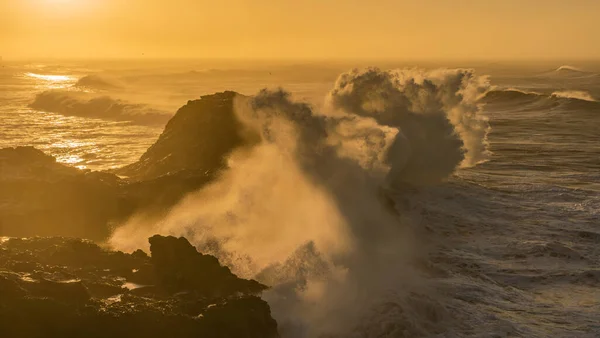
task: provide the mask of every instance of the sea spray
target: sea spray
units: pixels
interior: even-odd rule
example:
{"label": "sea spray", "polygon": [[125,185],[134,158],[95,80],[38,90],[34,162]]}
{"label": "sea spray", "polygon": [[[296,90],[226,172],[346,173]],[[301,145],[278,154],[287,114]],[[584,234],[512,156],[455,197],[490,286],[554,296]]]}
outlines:
{"label": "sea spray", "polygon": [[[384,71],[369,69],[342,74],[328,96],[325,110],[317,113],[307,104],[293,101],[285,90],[263,90],[251,98],[239,97],[234,112],[243,124],[260,135],[261,141],[253,148],[234,151],[229,157],[229,168],[214,182],[187,197],[163,218],[150,220],[138,216],[116,230],[111,239],[112,246],[125,250],[139,247],[148,235],[156,233],[186,236],[201,249],[213,251],[238,274],[259,279],[273,287],[263,296],[269,301],[283,337],[317,337],[328,335],[347,337],[363,332],[378,332],[379,336],[395,336],[400,332],[411,332],[415,335],[424,334],[433,327],[418,322],[443,319],[443,308],[428,298],[416,306],[413,292],[426,292],[426,285],[410,263],[419,252],[414,235],[406,224],[399,222],[397,215],[381,202],[381,187],[398,188],[407,183],[412,185],[431,184],[441,181],[461,165],[473,165],[488,157],[486,136],[489,128],[476,100],[487,90],[487,82],[468,70],[444,70],[429,72],[417,70]],[[429,308],[429,313],[437,313],[431,318],[418,318],[414,306]],[[367,320],[374,313],[380,313],[380,323]]]}

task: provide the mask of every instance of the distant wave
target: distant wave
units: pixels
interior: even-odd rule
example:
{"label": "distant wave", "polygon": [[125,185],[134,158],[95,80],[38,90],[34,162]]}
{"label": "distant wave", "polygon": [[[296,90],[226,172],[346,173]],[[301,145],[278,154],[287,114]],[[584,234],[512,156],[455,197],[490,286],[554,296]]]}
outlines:
{"label": "distant wave", "polygon": [[583,110],[587,111],[591,110],[595,111],[600,109],[600,103],[593,98],[590,93],[583,91],[571,91],[567,90],[561,91],[556,91],[549,95],[541,93],[525,91],[517,89],[511,88],[509,89],[498,89],[490,91],[481,99],[485,103],[499,105],[514,105],[522,108],[525,105],[531,106],[537,109],[544,109],[561,108],[573,110]]}
{"label": "distant wave", "polygon": [[551,94],[551,96],[559,98],[564,98],[575,99],[593,102],[597,102],[591,95],[589,92],[583,91],[556,91]]}
{"label": "distant wave", "polygon": [[508,89],[498,89],[489,91],[482,99],[485,103],[493,103],[516,104],[531,103],[536,101],[544,97],[544,94],[533,92],[525,91],[517,89],[510,88]]}
{"label": "distant wave", "polygon": [[129,103],[122,100],[112,98],[108,96],[90,96],[84,93],[64,91],[46,91],[37,95],[30,107],[37,110],[52,112],[70,116],[77,116],[110,120],[117,121],[127,121],[138,124],[151,125],[164,125],[169,119],[171,115],[165,112],[154,109],[143,104],[139,104]]}
{"label": "distant wave", "polygon": [[546,77],[561,78],[570,78],[574,79],[581,78],[597,77],[600,76],[599,74],[582,69],[574,66],[567,65],[563,65],[553,70],[539,75]]}
{"label": "distant wave", "polygon": [[75,83],[74,87],[93,89],[107,90],[114,89],[118,89],[123,87],[121,83],[115,79],[109,78],[109,77],[97,74],[91,74],[81,78]]}
{"label": "distant wave", "polygon": [[557,72],[576,72],[583,73],[585,72],[581,69],[573,66],[566,65],[562,65],[555,70]]}

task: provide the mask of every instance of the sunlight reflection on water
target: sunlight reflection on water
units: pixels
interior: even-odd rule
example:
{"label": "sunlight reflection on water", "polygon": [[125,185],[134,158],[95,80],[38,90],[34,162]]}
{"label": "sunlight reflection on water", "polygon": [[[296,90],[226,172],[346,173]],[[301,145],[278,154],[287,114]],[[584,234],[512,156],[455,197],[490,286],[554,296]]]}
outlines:
{"label": "sunlight reflection on water", "polygon": [[33,146],[55,157],[58,162],[68,164],[81,169],[103,170],[118,167],[136,161],[139,157],[154,141],[162,129],[158,127],[151,127],[135,125],[125,122],[118,122],[63,115],[8,106],[0,107],[0,116],[4,123],[0,124],[0,148],[20,145],[25,146]]}
{"label": "sunlight reflection on water", "polygon": [[59,75],[41,74],[30,72],[24,74],[25,79],[26,78],[37,80],[36,81],[35,87],[39,90],[65,89],[68,88],[78,80],[75,76],[67,75]]}
{"label": "sunlight reflection on water", "polygon": [[66,75],[48,75],[32,73],[25,73],[26,76],[38,79],[54,82],[59,82],[72,81],[75,79],[71,77]]}

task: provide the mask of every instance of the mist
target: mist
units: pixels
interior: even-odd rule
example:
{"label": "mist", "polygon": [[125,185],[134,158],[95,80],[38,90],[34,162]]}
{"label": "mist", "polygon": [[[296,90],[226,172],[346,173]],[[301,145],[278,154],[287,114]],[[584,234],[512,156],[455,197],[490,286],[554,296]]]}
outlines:
{"label": "mist", "polygon": [[347,326],[348,322],[359,322],[384,299],[403,302],[405,290],[424,290],[426,284],[410,264],[421,252],[415,246],[417,242],[408,217],[400,223],[397,211],[386,205],[382,188],[402,192],[402,184],[430,185],[445,179],[459,166],[476,164],[488,155],[486,137],[489,128],[476,101],[486,90],[486,81],[468,70],[403,70],[385,71],[370,69],[342,74],[328,95],[324,111],[317,112],[308,104],[291,100],[290,94],[281,89],[263,90],[252,97],[238,97],[235,109],[236,116],[243,125],[261,136],[261,142],[252,148],[235,151],[228,157],[228,168],[217,181],[187,197],[163,218],[153,219],[138,215],[116,230],[109,241],[113,247],[124,251],[146,246],[144,238],[154,233],[187,237],[201,250],[214,254],[242,276],[257,279],[273,287],[265,294],[285,337],[318,337],[329,333],[346,337],[360,329]]}

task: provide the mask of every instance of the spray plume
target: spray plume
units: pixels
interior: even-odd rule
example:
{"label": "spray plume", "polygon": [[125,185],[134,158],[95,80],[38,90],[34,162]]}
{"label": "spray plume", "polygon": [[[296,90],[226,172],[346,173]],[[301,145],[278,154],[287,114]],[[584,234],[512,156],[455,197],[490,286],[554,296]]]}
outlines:
{"label": "spray plume", "polygon": [[[419,185],[436,183],[446,178],[460,165],[472,165],[487,158],[486,135],[489,128],[477,102],[487,89],[487,82],[469,70],[442,70],[429,72],[417,70],[380,71],[376,68],[342,74],[327,97],[326,109],[318,114],[307,104],[292,101],[288,93],[282,90],[263,90],[253,97],[238,97],[235,107],[236,116],[243,125],[260,135],[261,142],[251,148],[240,149],[229,155],[229,168],[215,182],[188,196],[161,219],[149,220],[139,216],[117,229],[111,239],[112,246],[128,251],[143,246],[144,239],[155,233],[185,236],[202,250],[212,253],[242,276],[255,278],[273,287],[263,296],[270,304],[284,337],[321,337],[329,335],[348,337],[361,332],[377,332],[378,336],[396,336],[401,330],[423,335],[428,329],[416,317],[424,302],[437,321],[444,309],[425,299],[417,306],[409,292],[425,287],[409,263],[418,253],[410,226],[400,222],[397,215],[382,203],[381,188],[400,189],[406,184]],[[381,322],[373,322],[373,313],[387,322],[384,330]],[[398,307],[380,306],[391,302]],[[353,327],[347,323],[363,323]]]}

